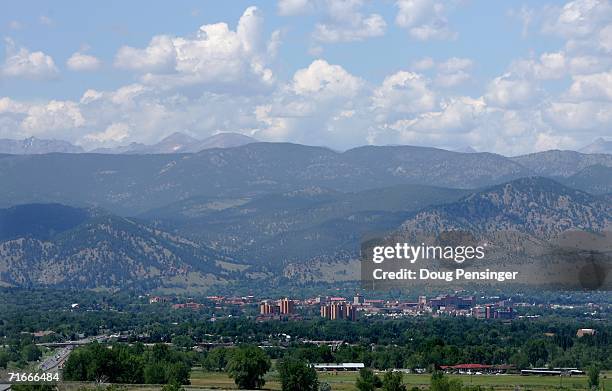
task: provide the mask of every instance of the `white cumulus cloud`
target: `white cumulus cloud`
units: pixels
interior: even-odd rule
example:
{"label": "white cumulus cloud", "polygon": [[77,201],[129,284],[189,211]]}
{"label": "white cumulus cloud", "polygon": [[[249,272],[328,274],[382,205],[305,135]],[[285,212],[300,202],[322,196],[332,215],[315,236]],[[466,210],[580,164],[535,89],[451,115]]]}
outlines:
{"label": "white cumulus cloud", "polygon": [[36,51],[32,52],[23,47],[17,48],[14,42],[10,39],[6,39],[6,58],[0,70],[2,75],[6,77],[15,77],[31,79],[48,79],[58,77],[59,71],[52,57],[41,51]]}
{"label": "white cumulus cloud", "polygon": [[66,64],[68,68],[74,71],[93,71],[99,69],[101,65],[101,61],[97,57],[79,52],[74,52],[71,56],[67,61]]}
{"label": "white cumulus cloud", "polygon": [[249,82],[269,87],[274,81],[273,73],[267,66],[266,56],[269,50],[274,51],[279,39],[277,32],[271,38],[272,46],[265,44],[263,37],[263,17],[260,10],[255,7],[248,7],[239,20],[236,31],[232,31],[226,23],[204,24],[193,37],[172,37],[164,35],[154,37],[146,48],[141,49],[125,46],[120,49],[115,58],[115,65],[120,68],[129,69],[142,72],[142,81],[149,84],[170,87],[204,84],[217,85],[236,85],[246,90]]}
{"label": "white cumulus cloud", "polygon": [[363,0],[345,0],[341,1],[331,0],[326,0],[323,6],[330,21],[319,23],[318,22],[312,35],[314,40],[327,43],[358,41],[373,37],[378,37],[384,35],[387,26],[385,20],[381,15],[374,13],[365,16],[360,10],[363,5]]}
{"label": "white cumulus cloud", "polygon": [[446,16],[447,8],[445,4],[441,2],[430,0],[397,0],[396,3],[398,10],[395,21],[399,27],[407,29],[411,37],[420,40],[424,40],[438,39],[442,40],[453,39],[457,38],[457,33],[451,30]]}

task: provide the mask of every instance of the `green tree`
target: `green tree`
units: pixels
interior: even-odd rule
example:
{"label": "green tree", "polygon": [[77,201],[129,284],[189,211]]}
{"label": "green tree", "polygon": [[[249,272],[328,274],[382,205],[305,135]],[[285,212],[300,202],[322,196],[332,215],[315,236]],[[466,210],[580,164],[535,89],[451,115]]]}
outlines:
{"label": "green tree", "polygon": [[588,368],[588,373],[587,371],[589,388],[593,389],[597,389],[599,386],[599,381],[600,369],[598,365],[592,365],[592,366]]}
{"label": "green tree", "polygon": [[22,355],[22,358],[26,361],[30,362],[38,360],[42,355],[41,351],[36,345],[32,344],[27,344],[29,345],[24,346],[21,351]]}
{"label": "green tree", "polygon": [[406,387],[403,383],[403,375],[401,372],[387,371],[384,376],[382,381],[383,383],[382,390],[387,391],[406,391]]}
{"label": "green tree", "polygon": [[195,344],[193,340],[190,336],[184,335],[177,335],[172,338],[172,344],[177,347],[180,348],[187,350],[191,350],[194,346]]}
{"label": "green tree", "polygon": [[461,391],[463,388],[461,381],[454,379],[449,379],[444,373],[439,371],[436,371],[432,373],[430,385],[430,391]]}
{"label": "green tree", "polygon": [[190,367],[183,362],[179,361],[171,364],[166,362],[166,370],[165,383],[172,384],[190,384]]}
{"label": "green tree", "polygon": [[280,361],[277,366],[281,382],[281,387],[282,391],[317,391],[319,386],[318,377],[315,369],[304,361],[291,358],[287,358]]}
{"label": "green tree", "polygon": [[227,371],[230,377],[234,379],[235,383],[241,388],[253,389],[262,387],[265,383],[264,376],[270,368],[271,364],[270,359],[262,349],[254,346],[245,346],[237,349],[231,356],[227,365]]}
{"label": "green tree", "polygon": [[332,391],[331,385],[329,383],[325,382],[321,382],[319,385],[319,387],[318,391]]}
{"label": "green tree", "polygon": [[9,361],[9,354],[4,351],[0,351],[0,368],[6,369]]}
{"label": "green tree", "polygon": [[181,384],[177,383],[168,383],[170,384],[166,384],[162,387],[161,391],[184,391],[184,389]]}
{"label": "green tree", "polygon": [[382,386],[382,381],[372,370],[367,368],[360,369],[359,376],[356,382],[356,388],[360,391],[372,391]]}
{"label": "green tree", "polygon": [[152,362],[145,365],[144,372],[144,379],[145,383],[150,384],[163,384],[167,383],[166,379],[166,375],[165,364],[162,362]]}
{"label": "green tree", "polygon": [[229,356],[228,349],[222,347],[218,347],[211,350],[208,354],[204,360],[203,365],[206,369],[214,371],[223,371],[226,367],[228,362]]}
{"label": "green tree", "polygon": [[544,340],[539,339],[537,340],[531,340],[527,342],[526,347],[526,353],[529,361],[531,365],[535,366],[539,366],[545,364],[548,359],[548,351]]}

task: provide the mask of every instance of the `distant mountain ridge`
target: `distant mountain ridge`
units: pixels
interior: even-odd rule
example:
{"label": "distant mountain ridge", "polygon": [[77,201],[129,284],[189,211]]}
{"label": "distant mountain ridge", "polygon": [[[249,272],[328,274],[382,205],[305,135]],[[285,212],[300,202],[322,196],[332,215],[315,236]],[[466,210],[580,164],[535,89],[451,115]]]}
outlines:
{"label": "distant mountain ridge", "polygon": [[60,153],[80,153],[84,152],[83,148],[74,145],[66,141],[51,139],[53,140],[39,139],[35,137],[30,137],[22,140],[6,139],[0,139],[0,153],[24,155],[35,154]]}
{"label": "distant mountain ridge", "polygon": [[136,155],[72,154],[13,156],[0,156],[0,182],[4,185],[0,196],[0,207],[23,203],[54,202],[72,205],[98,206],[118,214],[133,215],[195,196],[239,198],[246,195],[280,193],[314,186],[348,192],[405,184],[412,184],[466,189],[490,185],[530,175],[527,169],[503,156],[487,153],[464,154],[431,148],[409,147],[361,147],[341,153],[324,148],[284,143],[253,143],[234,148],[215,148],[192,154],[176,154]]}
{"label": "distant mountain ridge", "polygon": [[22,140],[10,139],[0,139],[0,154],[26,155],[56,153],[88,153],[111,154],[160,154],[183,153],[193,153],[212,148],[230,148],[256,142],[256,139],[239,133],[220,133],[201,140],[179,132],[175,132],[157,143],[150,145],[134,142],[124,146],[98,148],[88,151],[67,141],[51,139],[42,139],[31,137]]}
{"label": "distant mountain ridge", "polygon": [[123,154],[161,154],[184,153],[196,153],[206,149],[215,148],[231,148],[257,142],[254,138],[238,133],[220,133],[201,140],[179,132],[175,132],[153,145],[147,145],[139,143],[132,143],[126,146],[121,146],[114,148],[101,148],[90,151],[92,153]]}
{"label": "distant mountain ridge", "polygon": [[612,167],[612,154],[588,154],[572,151],[551,150],[547,151],[512,157],[510,159],[524,167],[535,175],[558,177],[568,177],[573,175],[590,166],[597,165],[608,167]]}
{"label": "distant mountain ridge", "polygon": [[598,138],[592,143],[579,150],[579,152],[591,154],[612,154],[612,140],[606,140],[603,138]]}

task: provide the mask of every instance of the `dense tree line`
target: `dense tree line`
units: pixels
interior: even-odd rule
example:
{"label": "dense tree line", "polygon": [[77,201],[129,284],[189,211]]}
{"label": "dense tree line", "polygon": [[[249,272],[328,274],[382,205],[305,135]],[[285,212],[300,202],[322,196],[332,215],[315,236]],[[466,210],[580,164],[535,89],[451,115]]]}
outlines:
{"label": "dense tree line", "polygon": [[36,345],[33,337],[28,334],[21,334],[13,338],[5,339],[6,343],[4,348],[0,347],[0,369],[6,369],[10,362],[12,361],[17,368],[25,368],[28,364],[28,362],[33,362],[39,360],[44,352]]}
{"label": "dense tree line", "polygon": [[93,343],[84,347],[79,348],[72,352],[64,367],[63,376],[64,380],[138,384],[146,383],[151,384],[189,384],[190,371],[193,364],[193,358],[183,352],[170,349],[167,345],[157,344],[150,348],[146,348],[142,343],[131,346],[124,344],[101,345],[103,344]]}
{"label": "dense tree line", "polygon": [[[575,332],[580,325],[570,320],[538,321],[527,320],[516,321],[509,324],[499,322],[460,318],[443,319],[418,319],[390,321],[329,322],[323,321],[250,323],[246,321],[218,322],[215,332],[223,333],[230,329],[230,334],[240,335],[239,339],[243,339],[246,331],[249,341],[265,341],[271,336],[285,333],[295,337],[332,340],[336,339],[350,342],[333,351],[328,347],[294,343],[284,347],[271,347],[266,350],[272,358],[280,358],[287,355],[310,362],[363,362],[368,366],[383,370],[391,368],[425,368],[463,363],[502,364],[513,364],[520,368],[549,366],[586,368],[592,364],[598,364],[605,368],[612,368],[612,349],[610,327],[603,324],[596,325],[597,335],[578,338]],[[208,354],[202,365],[211,370],[217,370],[223,367],[226,360],[222,349],[213,349]],[[197,327],[193,331],[197,340]]]}

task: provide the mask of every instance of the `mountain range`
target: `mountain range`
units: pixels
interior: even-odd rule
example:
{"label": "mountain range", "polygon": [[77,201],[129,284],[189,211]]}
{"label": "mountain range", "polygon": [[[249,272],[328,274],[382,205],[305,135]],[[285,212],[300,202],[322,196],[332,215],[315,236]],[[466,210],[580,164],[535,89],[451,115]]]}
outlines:
{"label": "mountain range", "polygon": [[[550,151],[510,158],[490,153],[461,153],[432,148],[406,146],[360,147],[343,152],[297,144],[253,142],[234,147],[205,149],[195,153],[64,153],[20,155],[0,154],[0,261],[0,284],[12,286],[53,286],[86,289],[135,287],[150,290],[205,290],[215,286],[244,281],[290,277],[303,281],[358,278],[351,274],[363,239],[372,235],[415,230],[434,233],[456,228],[481,233],[515,230],[525,236],[520,240],[545,240],[573,229],[597,232],[610,230],[612,203],[612,155],[559,151]],[[179,135],[166,141],[157,151],[172,150],[179,144],[192,142]]]}
{"label": "mountain range", "polygon": [[182,153],[193,153],[212,148],[229,148],[257,142],[254,138],[238,133],[220,133],[201,140],[180,132],[176,132],[151,145],[136,143],[110,148],[99,148],[86,152],[82,147],[74,145],[66,141],[41,139],[30,137],[22,140],[6,139],[0,139],[0,154],[28,155],[35,154],[62,153],[85,153],[118,154],[159,154]]}
{"label": "mountain range", "polygon": [[204,290],[229,283],[277,279],[298,274],[310,281],[318,279],[329,281],[338,276],[351,279],[357,265],[350,262],[358,257],[360,242],[368,236],[394,232],[418,231],[433,234],[451,230],[466,230],[479,235],[495,235],[500,232],[514,231],[522,235],[512,240],[524,243],[546,240],[571,230],[602,232],[612,229],[612,205],[610,196],[597,196],[565,186],[549,178],[527,177],[477,190],[452,189],[407,185],[348,193],[316,188],[238,199],[194,198],[151,211],[134,218],[119,217],[97,209],[83,209],[54,204],[21,205],[0,211],[0,284],[12,286],[52,286],[76,288],[117,288],[134,287],[152,290]]}
{"label": "mountain range", "polygon": [[36,154],[59,153],[81,153],[86,152],[80,147],[72,144],[66,141],[51,139],[53,140],[39,139],[34,137],[30,137],[22,140],[6,139],[0,139],[0,153],[5,154],[12,154],[21,155]]}
{"label": "mountain range", "polygon": [[153,145],[147,145],[140,143],[132,143],[128,145],[114,148],[101,148],[90,151],[92,153],[121,154],[160,154],[183,153],[193,153],[212,148],[230,148],[257,142],[254,138],[237,133],[222,133],[200,140],[183,133],[175,132]]}
{"label": "mountain range", "polygon": [[326,148],[283,143],[253,143],[232,148],[210,149],[190,154],[56,154],[34,155],[0,155],[0,181],[3,187],[0,197],[0,208],[23,203],[48,203],[53,202],[82,207],[100,207],[120,215],[134,215],[194,197],[238,198],[292,191],[310,187],[317,187],[344,192],[351,192],[407,184],[469,189],[489,186],[528,176],[544,176],[563,181],[567,179],[585,191],[596,185],[604,194],[611,185],[605,183],[607,177],[595,178],[587,168],[593,166],[612,167],[612,155],[592,155],[573,152],[551,151],[511,158],[489,153],[460,153],[432,148],[405,146],[361,147],[338,153]]}

